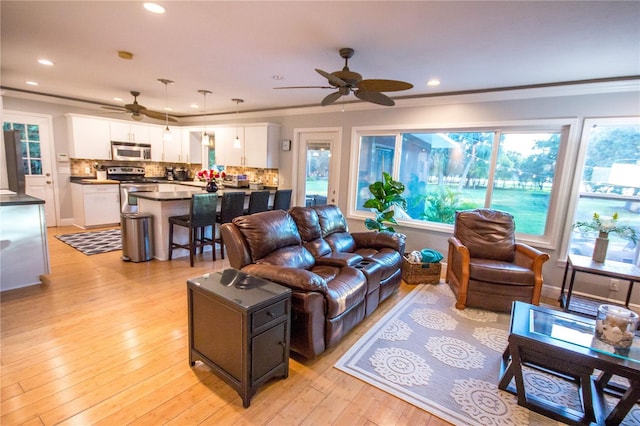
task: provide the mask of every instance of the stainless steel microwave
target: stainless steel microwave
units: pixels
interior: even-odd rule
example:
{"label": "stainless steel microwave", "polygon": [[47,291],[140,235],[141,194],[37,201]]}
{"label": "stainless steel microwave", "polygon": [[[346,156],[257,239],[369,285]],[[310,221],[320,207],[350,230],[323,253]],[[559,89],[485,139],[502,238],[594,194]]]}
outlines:
{"label": "stainless steel microwave", "polygon": [[111,141],[112,160],[135,161],[140,161],[151,160],[151,145],[149,144],[126,142],[121,142]]}

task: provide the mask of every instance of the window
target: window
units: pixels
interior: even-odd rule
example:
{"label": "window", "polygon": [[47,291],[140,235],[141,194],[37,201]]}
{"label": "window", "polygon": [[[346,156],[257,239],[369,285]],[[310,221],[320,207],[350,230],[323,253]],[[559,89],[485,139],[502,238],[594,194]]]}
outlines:
{"label": "window", "polygon": [[396,211],[396,217],[409,225],[453,224],[457,210],[487,207],[506,211],[514,215],[518,233],[530,235],[534,238],[549,235],[548,218],[552,217],[551,200],[557,196],[554,187],[557,172],[556,163],[562,144],[567,141],[568,125],[529,126],[502,129],[458,129],[394,132],[390,134],[361,134],[359,138],[357,191],[354,210],[367,211],[361,206],[369,196],[368,186],[382,177],[384,170],[406,185],[405,197],[408,205],[406,211]]}
{"label": "window", "polygon": [[[573,223],[580,221],[589,221],[595,212],[604,216],[619,215],[618,224],[633,227],[640,236],[640,119],[635,117],[619,119],[586,119],[584,125],[581,146],[583,158],[579,166],[578,199],[575,206]],[[640,244],[635,245],[611,232],[607,255],[607,259],[639,264]],[[596,233],[582,233],[574,228],[571,233],[569,245],[569,253],[592,256]]]}

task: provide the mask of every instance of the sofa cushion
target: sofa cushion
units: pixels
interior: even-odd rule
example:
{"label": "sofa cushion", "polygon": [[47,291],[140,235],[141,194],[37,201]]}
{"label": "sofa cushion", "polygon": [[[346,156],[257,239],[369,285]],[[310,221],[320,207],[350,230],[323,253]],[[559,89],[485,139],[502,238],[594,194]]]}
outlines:
{"label": "sofa cushion", "polygon": [[460,211],[456,212],[454,234],[469,250],[470,257],[490,259],[511,262],[515,259],[515,226],[512,215],[500,211],[485,209],[475,209],[477,210]]}
{"label": "sofa cushion", "polygon": [[469,266],[469,280],[517,286],[533,286],[535,282],[535,273],[530,269],[519,266],[513,263],[486,259],[473,258]]}
{"label": "sofa cushion", "polygon": [[348,233],[348,227],[344,216],[337,205],[329,204],[331,205],[316,206],[312,207],[318,215],[320,228],[321,228],[323,237],[336,233]]}
{"label": "sofa cushion", "polygon": [[296,245],[300,245],[302,241],[296,225],[293,219],[286,211],[280,210],[274,210],[233,218],[233,224],[237,227],[244,237],[248,245],[253,261],[258,260],[275,251],[281,248]]}
{"label": "sofa cushion", "polygon": [[327,318],[333,318],[342,314],[357,305],[363,302],[367,292],[367,283],[366,278],[362,272],[352,267],[338,267],[326,265],[317,265],[310,270],[321,277],[326,281],[327,289]]}

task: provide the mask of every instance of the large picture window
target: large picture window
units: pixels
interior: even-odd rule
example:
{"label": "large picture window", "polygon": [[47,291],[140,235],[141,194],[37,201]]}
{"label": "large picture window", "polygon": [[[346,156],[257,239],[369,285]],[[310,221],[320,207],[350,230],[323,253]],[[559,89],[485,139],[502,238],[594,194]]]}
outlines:
{"label": "large picture window", "polygon": [[502,129],[477,129],[425,131],[399,131],[391,133],[363,134],[359,137],[357,192],[354,209],[364,211],[363,202],[369,197],[368,186],[381,177],[384,170],[406,185],[407,210],[403,211],[396,210],[396,217],[410,224],[453,224],[457,210],[487,207],[506,211],[514,215],[518,232],[536,237],[547,235],[552,199],[554,195],[559,153],[567,138],[568,126],[533,126]]}
{"label": "large picture window", "polygon": [[[578,191],[578,198],[575,208],[573,222],[589,221],[595,212],[603,216],[611,216],[617,212],[619,216],[618,224],[633,227],[640,236],[640,118],[629,118],[589,119],[585,120],[582,136],[582,153],[581,170]],[[640,245],[635,245],[616,234],[610,233],[607,259],[639,264]],[[596,232],[582,232],[573,228],[569,244],[569,253],[592,256]]]}

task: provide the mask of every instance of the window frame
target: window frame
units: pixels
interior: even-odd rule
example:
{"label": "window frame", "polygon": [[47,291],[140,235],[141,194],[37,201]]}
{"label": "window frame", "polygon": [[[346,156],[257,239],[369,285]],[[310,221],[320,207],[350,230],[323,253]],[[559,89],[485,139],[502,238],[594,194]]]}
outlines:
{"label": "window frame", "polygon": [[[419,132],[488,132],[514,133],[549,132],[561,132],[561,141],[557,156],[553,191],[550,199],[544,235],[518,234],[518,240],[545,249],[555,249],[560,245],[559,240],[566,237],[564,222],[555,218],[566,217],[568,207],[560,201],[568,199],[573,200],[572,171],[576,166],[576,159],[568,153],[577,152],[579,139],[576,133],[578,126],[578,117],[568,117],[566,118],[505,121],[434,124],[404,125],[354,126],[351,133],[350,172],[347,217],[358,220],[374,217],[373,213],[357,210],[356,206],[360,153],[360,137],[365,136],[396,136],[396,151],[401,145],[402,133]],[[453,225],[441,223],[415,220],[398,220],[399,226],[417,230],[424,230],[448,235],[452,233]],[[492,161],[489,179],[493,182],[495,171],[495,157],[498,145],[494,143],[492,150]],[[400,155],[395,155],[394,160],[393,174],[394,180],[398,178]]]}
{"label": "window frame", "polygon": [[590,134],[589,129],[594,125],[621,125],[638,124],[640,116],[623,116],[619,117],[586,117],[583,119],[578,142],[574,177],[571,184],[570,191],[571,196],[569,200],[562,238],[560,249],[560,258],[566,261],[569,251],[572,233],[580,197],[580,186],[584,172],[587,152],[590,140]]}

